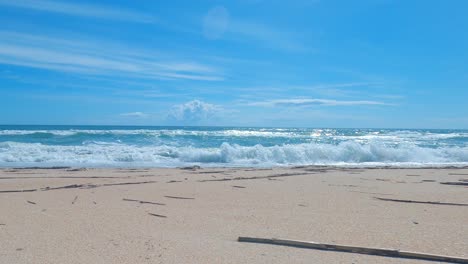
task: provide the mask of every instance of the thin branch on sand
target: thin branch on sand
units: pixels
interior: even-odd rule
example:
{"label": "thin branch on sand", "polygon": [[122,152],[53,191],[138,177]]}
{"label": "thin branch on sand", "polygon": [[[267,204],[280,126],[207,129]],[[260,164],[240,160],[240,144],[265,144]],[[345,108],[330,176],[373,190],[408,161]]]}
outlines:
{"label": "thin branch on sand", "polygon": [[403,203],[414,203],[423,204],[442,205],[461,206],[468,206],[468,204],[460,203],[448,203],[444,202],[426,201],[407,200],[395,199],[384,198],[378,197],[373,197],[376,199],[384,201],[398,202]]}
{"label": "thin branch on sand", "polygon": [[463,263],[468,263],[468,259],[466,258],[447,256],[415,252],[407,251],[403,251],[392,249],[372,248],[344,245],[319,243],[313,242],[279,239],[271,239],[247,237],[239,237],[237,241],[241,242],[260,243],[294,247],[315,249],[320,250],[343,252],[390,257],[399,258],[404,258],[425,260],[442,262]]}
{"label": "thin branch on sand", "polygon": [[281,174],[278,174],[266,176],[245,177],[243,177],[225,178],[215,179],[200,180],[197,182],[205,182],[222,181],[226,181],[245,180],[266,179],[270,179],[282,177],[287,177],[296,176],[307,175],[316,174],[314,173],[285,173]]}
{"label": "thin branch on sand", "polygon": [[0,193],[8,193],[25,192],[46,191],[56,190],[69,189],[90,189],[94,188],[110,186],[131,185],[143,184],[156,183],[156,181],[145,181],[143,182],[123,182],[119,183],[97,184],[74,184],[56,187],[46,187],[38,189],[29,189],[23,190],[25,189],[13,190],[6,190],[0,191]]}
{"label": "thin branch on sand", "polygon": [[163,218],[167,218],[167,216],[163,215],[156,214],[152,213],[147,213],[150,215]]}
{"label": "thin branch on sand", "polygon": [[133,202],[137,202],[141,204],[147,204],[162,205],[166,205],[162,203],[152,202],[140,200],[130,199],[124,198],[121,200],[126,201]]}
{"label": "thin branch on sand", "polygon": [[174,199],[194,199],[196,198],[186,197],[172,196],[165,196],[163,197]]}

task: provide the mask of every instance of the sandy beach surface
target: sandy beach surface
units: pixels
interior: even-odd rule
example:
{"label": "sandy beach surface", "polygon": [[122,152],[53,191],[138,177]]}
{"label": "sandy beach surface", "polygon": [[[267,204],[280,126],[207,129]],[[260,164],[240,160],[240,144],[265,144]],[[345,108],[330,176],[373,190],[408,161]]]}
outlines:
{"label": "sandy beach surface", "polygon": [[[468,203],[468,179],[468,169],[447,168],[443,169],[354,169],[319,167],[295,167],[266,169],[244,168],[146,169],[74,169],[67,168],[41,169],[0,169],[0,263],[435,263],[431,262],[259,244],[236,242],[239,236],[291,239],[372,247],[380,247],[462,257],[468,258],[468,206],[407,203],[380,200],[376,198],[397,199],[454,203]],[[441,184],[446,182],[463,184]]]}

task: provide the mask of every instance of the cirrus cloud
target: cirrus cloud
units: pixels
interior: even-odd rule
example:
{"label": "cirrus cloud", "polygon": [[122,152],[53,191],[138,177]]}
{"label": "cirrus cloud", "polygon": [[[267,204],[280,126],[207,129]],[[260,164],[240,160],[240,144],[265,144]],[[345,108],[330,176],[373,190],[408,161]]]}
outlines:
{"label": "cirrus cloud", "polygon": [[270,107],[279,106],[309,106],[313,105],[336,106],[342,106],[377,105],[390,105],[383,102],[378,101],[358,100],[341,100],[327,99],[305,98],[296,98],[294,99],[284,99],[270,100],[258,102],[254,102],[248,103],[248,105],[255,106],[266,106]]}
{"label": "cirrus cloud", "polygon": [[123,113],[119,115],[123,117],[138,118],[144,118],[148,117],[148,114],[141,112],[131,112],[127,113]]}

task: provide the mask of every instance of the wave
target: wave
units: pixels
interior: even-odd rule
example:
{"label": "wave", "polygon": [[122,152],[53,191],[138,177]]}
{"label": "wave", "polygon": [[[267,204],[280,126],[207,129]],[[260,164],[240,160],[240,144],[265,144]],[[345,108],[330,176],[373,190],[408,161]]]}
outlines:
{"label": "wave", "polygon": [[461,139],[468,140],[468,132],[449,132],[439,133],[424,131],[408,131],[404,130],[398,131],[361,131],[357,130],[345,133],[331,129],[237,129],[215,130],[197,130],[175,129],[112,129],[107,130],[73,129],[67,130],[0,130],[0,136],[33,136],[44,137],[57,136],[61,137],[78,136],[136,136],[159,137],[215,137],[238,138],[246,137],[257,138],[278,138],[317,139],[347,141],[347,140],[368,141],[376,140],[389,141],[425,141],[438,140]]}
{"label": "wave", "polygon": [[402,144],[390,146],[377,142],[372,142],[363,144],[353,141],[347,141],[337,144],[321,144],[315,143],[289,144],[270,146],[257,145],[253,146],[242,146],[235,144],[224,143],[215,148],[179,147],[167,145],[157,146],[137,146],[118,143],[108,143],[90,142],[84,145],[74,146],[68,146],[46,145],[38,143],[29,143],[7,142],[0,143],[0,166],[52,166],[56,165],[79,166],[131,166],[172,167],[199,164],[205,166],[263,166],[261,167],[292,165],[351,165],[380,166],[384,165],[397,166],[409,166],[468,165],[468,147],[448,147],[430,148],[409,144]]}
{"label": "wave", "polygon": [[214,131],[186,130],[181,129],[173,130],[149,130],[143,129],[141,130],[0,130],[0,135],[7,136],[19,136],[23,135],[46,134],[58,136],[71,136],[80,134],[87,135],[141,135],[164,136],[213,136],[236,137],[285,137],[304,136],[290,132],[262,131],[238,130],[218,130]]}

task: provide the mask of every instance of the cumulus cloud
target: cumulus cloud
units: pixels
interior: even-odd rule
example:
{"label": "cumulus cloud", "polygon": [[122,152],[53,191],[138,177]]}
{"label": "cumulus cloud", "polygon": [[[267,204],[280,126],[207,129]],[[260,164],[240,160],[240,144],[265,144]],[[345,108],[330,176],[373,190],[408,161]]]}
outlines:
{"label": "cumulus cloud", "polygon": [[249,103],[249,105],[256,106],[304,106],[315,105],[336,106],[347,106],[370,105],[387,105],[386,103],[377,101],[357,100],[340,100],[326,99],[304,98],[299,98],[295,99],[285,99],[271,100],[259,102],[255,102]]}
{"label": "cumulus cloud", "polygon": [[193,100],[186,103],[173,106],[167,118],[171,121],[175,121],[183,123],[191,123],[196,124],[202,122],[208,121],[214,118],[222,111],[221,107],[216,105],[197,100]]}
{"label": "cumulus cloud", "polygon": [[131,112],[127,113],[123,113],[119,115],[123,117],[138,118],[143,118],[148,117],[148,114],[141,112]]}

